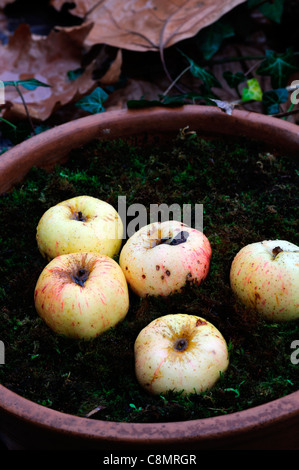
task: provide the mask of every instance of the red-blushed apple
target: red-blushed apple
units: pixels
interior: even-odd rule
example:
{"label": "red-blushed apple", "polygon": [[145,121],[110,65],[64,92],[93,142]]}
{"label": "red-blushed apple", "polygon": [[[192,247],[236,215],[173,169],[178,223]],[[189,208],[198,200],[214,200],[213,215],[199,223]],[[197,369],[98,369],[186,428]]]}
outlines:
{"label": "red-blushed apple", "polygon": [[256,242],[243,247],[236,255],[232,263],[230,273],[230,279],[231,287],[237,298],[246,306],[254,309],[266,319],[272,321],[287,321],[294,320],[299,318],[299,247],[292,243],[284,240],[264,240],[266,241]]}
{"label": "red-blushed apple", "polygon": [[124,319],[129,309],[129,298],[127,282],[119,265],[110,257],[96,253],[73,253],[59,256],[50,261],[40,274],[35,289],[34,298],[36,311],[45,322],[55,333],[72,338],[89,340],[98,336]]}
{"label": "red-blushed apple", "polygon": [[122,243],[123,229],[122,221],[117,212],[109,203],[93,197],[82,195],[61,202],[47,210],[43,215],[38,223],[36,235],[37,243],[39,250],[44,257],[49,261],[59,255],[75,252],[97,252],[112,257],[119,252]]}
{"label": "red-blushed apple", "polygon": [[123,247],[120,254],[119,263],[124,272],[130,288],[141,297],[150,296],[166,296],[175,292],[180,292],[187,283],[200,283],[208,274],[212,251],[208,238],[200,231],[178,221],[167,221],[165,222],[155,222],[141,228],[129,238]]}
{"label": "red-blushed apple", "polygon": [[144,389],[153,394],[164,394],[171,390],[185,394],[204,392],[212,388],[229,366],[229,358],[227,346],[225,339],[216,327],[204,319],[198,316],[178,313],[166,315],[158,318],[149,323],[137,336],[134,347],[136,377],[139,383]]}

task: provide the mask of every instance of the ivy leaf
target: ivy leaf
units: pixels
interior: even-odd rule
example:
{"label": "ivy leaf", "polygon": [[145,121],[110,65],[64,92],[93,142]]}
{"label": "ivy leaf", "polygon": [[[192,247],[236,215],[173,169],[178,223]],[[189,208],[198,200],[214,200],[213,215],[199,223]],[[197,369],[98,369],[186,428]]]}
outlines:
{"label": "ivy leaf", "polygon": [[76,106],[89,112],[92,114],[95,114],[100,113],[105,111],[105,107],[104,109],[103,104],[107,99],[108,95],[102,88],[98,87],[92,92],[92,93],[86,96],[79,100],[76,104]]}
{"label": "ivy leaf", "polygon": [[81,67],[74,70],[71,70],[67,72],[67,76],[70,81],[74,81],[75,80],[79,77],[84,73],[84,69]]}
{"label": "ivy leaf", "polygon": [[139,100],[127,100],[127,107],[130,109],[137,109],[151,107],[159,106],[166,107],[179,107],[191,102],[190,101],[196,102],[194,101],[204,99],[204,97],[195,93],[189,92],[191,93],[182,94],[178,95],[170,96],[159,95],[159,100],[147,100],[143,97]]}
{"label": "ivy leaf", "polygon": [[45,87],[49,87],[51,86],[38,80],[34,78],[30,78],[30,79],[23,80],[9,81],[4,81],[4,86],[10,85],[14,86],[18,86],[20,85],[27,89],[28,90],[34,90],[38,87],[40,86]]}
{"label": "ivy leaf", "polygon": [[269,19],[278,23],[280,23],[284,5],[284,0],[269,0],[265,2],[261,0],[248,0],[248,6],[249,8],[253,8],[257,7],[262,14]]}
{"label": "ivy leaf", "polygon": [[285,103],[288,99],[289,95],[288,91],[285,87],[280,89],[272,90],[264,92],[263,97],[263,104],[265,105],[266,111],[268,115],[276,114],[280,112],[279,104]]}
{"label": "ivy leaf", "polygon": [[249,80],[248,79],[247,84],[248,88],[243,88],[242,93],[242,101],[250,101],[248,100],[262,101],[263,94],[261,88],[257,79],[254,78]]}
{"label": "ivy leaf", "polygon": [[284,54],[278,54],[271,50],[266,50],[266,57],[257,70],[256,73],[260,75],[265,75],[271,77],[271,84],[274,89],[284,88],[287,84],[288,79],[291,74],[299,70],[298,63],[297,59],[292,49],[288,49]]}
{"label": "ivy leaf", "polygon": [[230,87],[236,89],[240,83],[241,83],[247,80],[246,76],[241,72],[233,73],[230,71],[226,71],[223,73],[223,77],[226,81]]}
{"label": "ivy leaf", "polygon": [[201,51],[203,55],[204,59],[209,60],[219,49],[224,39],[234,36],[235,32],[233,27],[228,21],[220,20],[215,23],[205,28],[198,34],[197,42]]}
{"label": "ivy leaf", "polygon": [[189,61],[190,65],[190,71],[193,76],[200,79],[209,90],[212,87],[216,87],[221,88],[221,86],[219,82],[212,72],[210,72],[201,67],[194,62],[194,61],[181,51],[179,52]]}

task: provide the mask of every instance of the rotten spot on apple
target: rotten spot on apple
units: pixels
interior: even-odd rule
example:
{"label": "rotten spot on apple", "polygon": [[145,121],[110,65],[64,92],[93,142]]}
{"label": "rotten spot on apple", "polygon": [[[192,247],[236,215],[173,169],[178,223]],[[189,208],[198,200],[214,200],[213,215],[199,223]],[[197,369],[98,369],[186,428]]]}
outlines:
{"label": "rotten spot on apple", "polygon": [[120,253],[119,263],[123,270],[130,288],[140,297],[153,296],[166,296],[176,292],[181,292],[191,277],[194,283],[200,284],[208,274],[212,252],[209,240],[202,232],[177,221],[167,221],[165,222],[156,222],[143,227],[131,236],[124,245]]}

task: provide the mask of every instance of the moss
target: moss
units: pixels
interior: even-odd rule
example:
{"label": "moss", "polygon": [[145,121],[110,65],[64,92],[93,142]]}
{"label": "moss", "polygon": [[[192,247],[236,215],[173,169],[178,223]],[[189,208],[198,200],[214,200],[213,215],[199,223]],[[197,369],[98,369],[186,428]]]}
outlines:
{"label": "moss", "polygon": [[[229,413],[267,402],[298,389],[298,367],[290,362],[291,343],[299,337],[299,323],[268,324],[253,311],[246,310],[233,296],[229,284],[229,270],[234,255],[246,244],[263,239],[280,238],[299,244],[298,227],[298,174],[294,160],[286,156],[269,154],[256,143],[241,139],[208,141],[196,135],[180,136],[162,146],[121,141],[88,144],[85,148],[73,151],[68,162],[49,173],[34,167],[25,181],[9,194],[0,197],[1,232],[0,295],[1,340],[5,343],[6,364],[0,367],[0,380],[3,385],[32,400],[55,409],[82,416],[87,414],[94,419],[125,421],[172,421],[199,418]],[[188,286],[183,295],[176,294],[167,298],[149,298],[141,300],[130,292],[130,310],[125,320],[92,342],[75,341],[58,336],[48,329],[36,313],[33,301],[35,283],[45,263],[37,249],[35,238],[36,226],[43,213],[57,202],[80,194],[88,194],[107,201],[117,209],[118,196],[126,196],[127,205],[137,202],[149,208],[150,204],[202,203],[204,210],[204,231],[211,243],[213,254],[208,278],[199,287]],[[229,346],[231,366],[210,392],[186,397],[179,393],[156,397],[149,396],[141,390],[135,379],[133,348],[137,333],[153,319],[174,312],[200,315],[210,321],[222,332]]]}

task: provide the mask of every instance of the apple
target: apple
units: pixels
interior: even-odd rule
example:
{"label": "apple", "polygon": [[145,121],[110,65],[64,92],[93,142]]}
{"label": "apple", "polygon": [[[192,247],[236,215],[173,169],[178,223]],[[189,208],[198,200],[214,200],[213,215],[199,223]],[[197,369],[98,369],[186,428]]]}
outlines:
{"label": "apple", "polygon": [[175,292],[180,292],[187,282],[191,282],[199,284],[208,274],[212,251],[208,238],[200,231],[178,221],[167,221],[165,222],[154,222],[141,228],[129,238],[123,247],[120,254],[119,263],[124,272],[130,288],[142,298],[148,295],[157,296],[166,296]]}
{"label": "apple", "polygon": [[144,389],[153,394],[163,394],[171,390],[185,394],[204,392],[212,388],[229,365],[228,351],[225,339],[215,326],[199,316],[178,313],[162,316],[149,323],[138,335],[134,344],[135,364],[135,371],[137,380]]}
{"label": "apple", "polygon": [[117,212],[111,205],[104,201],[90,196],[82,195],[61,202],[47,210],[43,215],[38,223],[36,235],[37,243],[39,250],[43,256],[49,261],[59,255],[75,252],[97,252],[112,257],[119,252],[122,243],[123,229],[122,221]]}
{"label": "apple", "polygon": [[124,274],[118,264],[110,257],[96,253],[72,253],[56,257],[48,263],[41,273],[36,284],[34,295],[35,307],[38,314],[55,333],[72,338],[89,340],[96,337],[125,318],[129,308],[129,301],[128,288]]}
{"label": "apple", "polygon": [[284,240],[266,240],[264,241],[252,243],[242,248],[237,254],[233,260],[230,272],[230,279],[231,287],[236,296],[245,306],[253,308],[267,320],[276,321],[289,321],[299,318],[299,247],[292,243]]}

